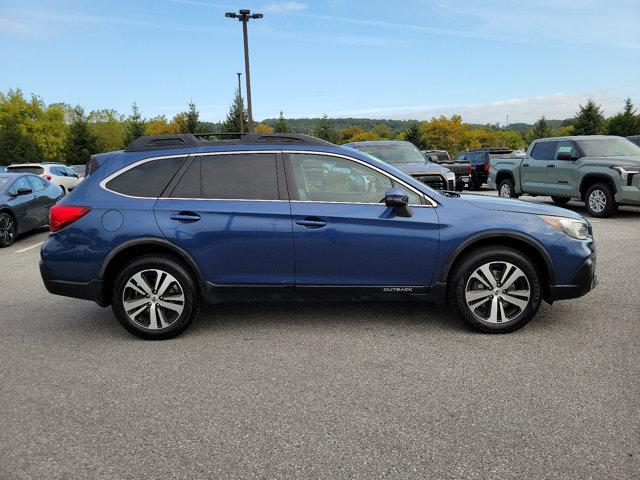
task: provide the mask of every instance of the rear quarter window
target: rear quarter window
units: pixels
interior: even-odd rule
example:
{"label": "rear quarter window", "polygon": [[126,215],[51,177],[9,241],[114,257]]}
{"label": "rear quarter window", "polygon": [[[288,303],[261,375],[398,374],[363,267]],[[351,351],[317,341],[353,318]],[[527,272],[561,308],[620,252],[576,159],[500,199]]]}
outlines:
{"label": "rear quarter window", "polygon": [[108,190],[125,195],[134,197],[155,198],[159,197],[187,157],[174,157],[150,160],[135,166],[119,174],[107,182],[105,186]]}

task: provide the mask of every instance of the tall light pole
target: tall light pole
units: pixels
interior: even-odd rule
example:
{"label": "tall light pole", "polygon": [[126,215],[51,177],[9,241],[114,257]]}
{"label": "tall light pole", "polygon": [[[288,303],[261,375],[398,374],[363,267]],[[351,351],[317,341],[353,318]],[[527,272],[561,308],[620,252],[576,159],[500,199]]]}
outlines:
{"label": "tall light pole", "polygon": [[240,108],[238,112],[239,121],[240,129],[240,133],[243,133],[243,109],[242,105],[243,105],[242,99],[241,88],[241,73],[237,71],[238,83],[238,94],[240,101]]}
{"label": "tall light pole", "polygon": [[244,50],[245,64],[246,89],[248,118],[248,131],[253,133],[254,127],[252,113],[251,91],[250,80],[249,52],[248,47],[248,41],[247,24],[250,19],[258,19],[263,18],[263,14],[258,13],[250,14],[250,9],[240,9],[239,13],[229,12],[225,13],[225,17],[230,18],[236,18],[243,23]]}

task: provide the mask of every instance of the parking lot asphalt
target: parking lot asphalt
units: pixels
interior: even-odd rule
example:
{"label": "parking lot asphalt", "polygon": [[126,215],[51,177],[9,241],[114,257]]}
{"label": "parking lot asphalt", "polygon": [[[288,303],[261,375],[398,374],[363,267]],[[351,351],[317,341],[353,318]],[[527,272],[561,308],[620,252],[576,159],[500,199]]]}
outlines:
{"label": "parking lot asphalt", "polygon": [[[109,310],[88,302],[52,296],[45,291],[38,273],[39,243],[47,237],[43,232],[21,238],[15,246],[0,251],[0,439],[0,479],[136,478],[540,478],[639,478],[640,466],[640,208],[623,208],[615,218],[593,221],[597,243],[599,287],[584,298],[543,306],[535,319],[522,330],[506,335],[492,336],[469,332],[452,314],[423,303],[283,304],[215,305],[181,337],[166,342],[147,342],[134,338],[121,328]],[[572,202],[569,207],[584,214],[584,205]]]}

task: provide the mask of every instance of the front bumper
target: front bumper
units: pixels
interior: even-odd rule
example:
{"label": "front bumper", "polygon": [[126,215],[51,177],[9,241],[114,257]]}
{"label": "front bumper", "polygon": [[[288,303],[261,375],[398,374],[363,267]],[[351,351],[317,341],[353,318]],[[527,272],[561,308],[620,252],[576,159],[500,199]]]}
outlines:
{"label": "front bumper", "polygon": [[568,299],[577,298],[585,295],[598,285],[598,281],[596,271],[596,255],[594,253],[584,262],[570,284],[566,285],[558,285],[550,286],[549,291],[549,302]]}
{"label": "front bumper", "polygon": [[81,299],[94,301],[101,306],[105,306],[108,304],[103,297],[102,281],[97,279],[92,280],[88,282],[74,282],[58,280],[52,278],[44,263],[40,261],[40,271],[43,282],[48,292],[52,294]]}

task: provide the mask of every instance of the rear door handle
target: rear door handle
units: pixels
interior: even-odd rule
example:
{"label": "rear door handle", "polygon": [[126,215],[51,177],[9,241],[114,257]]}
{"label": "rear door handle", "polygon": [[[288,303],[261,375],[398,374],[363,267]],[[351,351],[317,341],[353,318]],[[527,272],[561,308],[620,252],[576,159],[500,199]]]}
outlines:
{"label": "rear door handle", "polygon": [[181,223],[193,223],[199,221],[201,217],[197,214],[193,212],[178,212],[180,213],[170,215],[170,219],[177,221]]}
{"label": "rear door handle", "polygon": [[548,164],[547,167],[549,168],[553,168],[557,165],[553,164]]}
{"label": "rear door handle", "polygon": [[303,226],[310,229],[321,228],[327,225],[327,222],[318,217],[307,217],[296,221],[296,224]]}
{"label": "rear door handle", "polygon": [[527,163],[525,163],[521,165],[524,167],[528,167],[531,165]]}

